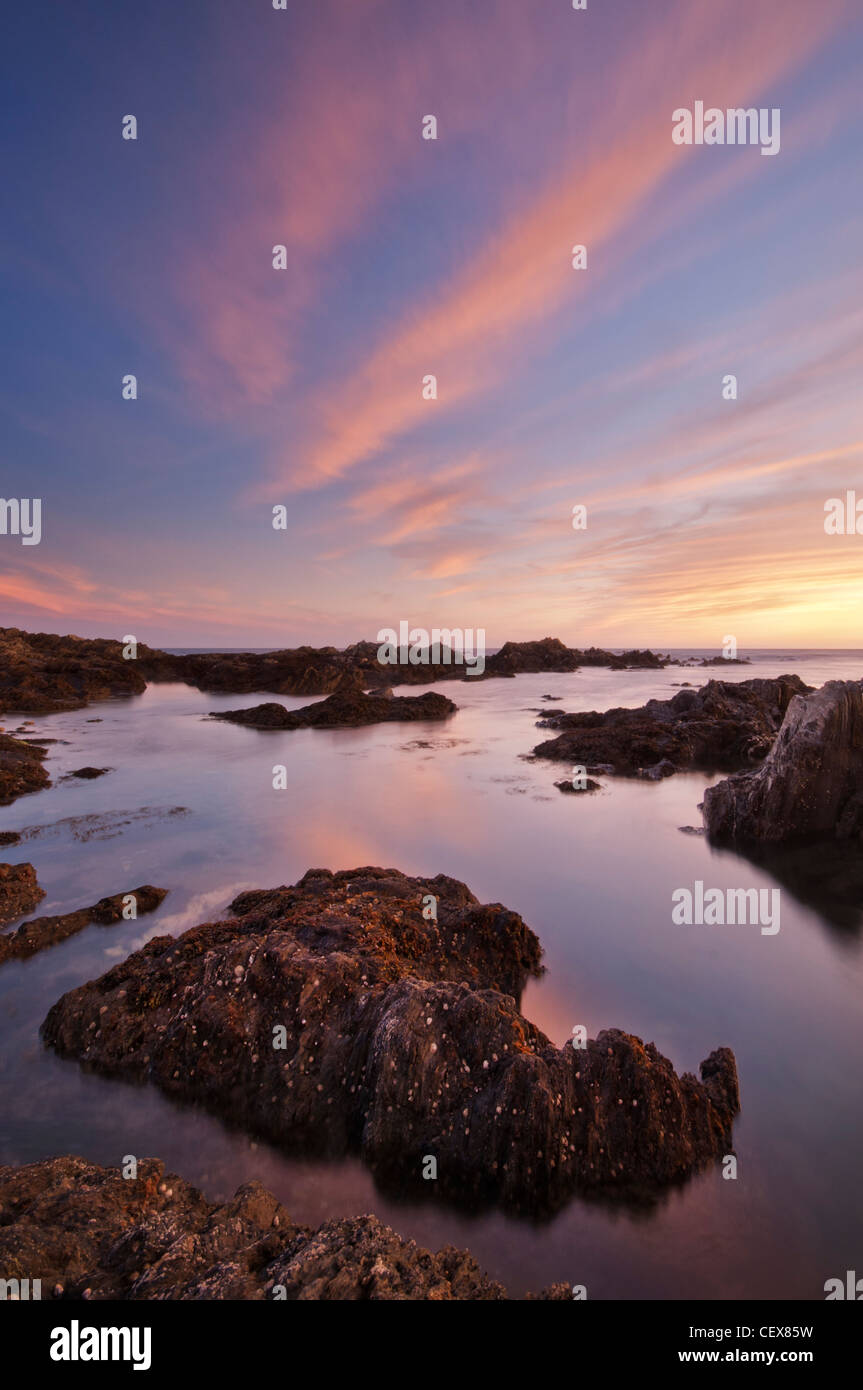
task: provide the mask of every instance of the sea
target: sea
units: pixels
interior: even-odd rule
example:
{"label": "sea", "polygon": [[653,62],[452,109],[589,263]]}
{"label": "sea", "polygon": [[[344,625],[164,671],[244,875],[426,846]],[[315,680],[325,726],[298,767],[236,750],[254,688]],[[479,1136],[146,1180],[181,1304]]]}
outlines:
{"label": "sea", "polygon": [[[593,796],[566,796],[555,788],[567,767],[529,758],[534,745],[554,735],[536,726],[545,710],[602,710],[671,696],[679,684],[797,673],[808,684],[863,677],[863,650],[740,650],[750,663],[720,669],[582,670],[436,685],[459,709],[447,722],[267,732],[209,720],[208,713],[277,698],[290,709],[310,703],[308,697],[212,695],[178,684],[151,684],[144,695],[35,719],[29,731],[54,739],[46,765],[54,785],[0,810],[0,830],[25,832],[21,843],[1,852],[7,862],[31,861],[47,894],[34,915],[67,912],[147,882],[170,890],[157,913],[108,928],[95,926],[31,959],[0,969],[0,1164],[25,1163],[68,1152],[111,1166],[128,1156],[157,1157],[213,1200],[226,1200],[240,1184],[258,1178],[306,1225],[371,1212],[424,1247],[463,1246],[516,1297],[558,1281],[585,1285],[589,1299],[824,1299],[824,1281],[863,1267],[863,1188],[859,1177],[863,1123],[863,923],[856,903],[837,904],[830,877],[774,869],[709,845],[699,833],[702,793],[717,777],[685,772],[658,783],[605,777]],[[742,1109],[734,1130],[735,1178],[721,1162],[646,1206],[576,1198],[543,1222],[487,1210],[471,1214],[436,1199],[402,1201],[381,1193],[360,1159],[298,1160],[150,1087],[101,1078],[43,1048],[38,1027],[58,996],[105,971],[149,939],[221,917],[239,890],[293,883],[310,867],[348,869],[369,864],[463,880],[481,901],[501,903],[521,914],[541,940],[546,972],[525,990],[521,1009],[559,1046],[581,1025],[591,1034],[616,1026],[656,1044],[680,1072],[693,1071],[720,1044],[735,1050]],[[757,925],[685,926],[672,921],[672,894],[701,880],[706,888],[780,888],[781,930],[768,936]],[[113,769],[96,781],[63,781],[64,774],[84,764]],[[275,764],[287,767],[288,789],[273,790]],[[15,715],[4,722],[11,733],[24,722]]]}

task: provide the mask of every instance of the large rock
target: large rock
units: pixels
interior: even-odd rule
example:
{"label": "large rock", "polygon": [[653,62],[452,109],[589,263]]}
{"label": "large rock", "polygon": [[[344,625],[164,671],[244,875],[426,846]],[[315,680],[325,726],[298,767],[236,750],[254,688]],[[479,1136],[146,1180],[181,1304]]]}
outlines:
{"label": "large rock", "polygon": [[738,774],[706,790],[702,813],[710,836],[718,840],[770,843],[820,838],[859,842],[863,836],[863,681],[830,681],[817,691],[793,698],[771,752],[757,771]]}
{"label": "large rock", "polygon": [[43,761],[46,756],[46,749],[4,734],[0,734],[0,805],[10,804],[21,796],[38,791],[50,785],[50,779],[43,766]]}
{"label": "large rock", "polygon": [[[135,899],[135,915],[153,912],[164,900],[168,890],[143,885],[128,892],[104,898],[95,904],[66,914],[42,917],[23,923],[15,932],[0,937],[0,965],[11,959],[26,959],[68,938],[92,924],[108,926],[124,920],[124,910],[130,896]],[[33,905],[29,903],[13,915],[19,916]],[[44,891],[38,888],[38,898],[44,896]],[[18,866],[32,871],[32,865]],[[4,868],[11,867],[0,865],[0,875]],[[3,885],[0,877],[0,892]]]}
{"label": "large rock", "polygon": [[[315,1230],[296,1225],[279,1201],[258,1182],[247,1183],[226,1203],[212,1203],[155,1159],[140,1159],[134,1179],[76,1157],[61,1157],[21,1167],[0,1167],[0,1268],[5,1279],[41,1279],[41,1299],[146,1300],[501,1300],[507,1297],[504,1287],[486,1278],[470,1253],[448,1246],[434,1254],[400,1237],[372,1215],[332,1220]],[[540,1297],[572,1300],[569,1288],[555,1284]]]}
{"label": "large rock", "polygon": [[[582,1050],[559,1049],[520,1013],[517,1003],[527,976],[540,974],[540,945],[520,916],[497,904],[482,906],[462,883],[447,877],[409,878],[392,869],[362,868],[340,873],[312,869],[293,887],[243,893],[231,904],[237,919],[198,926],[177,939],[158,937],[105,975],[61,997],[42,1025],[47,1045],[108,1075],[153,1081],[173,1097],[197,1102],[296,1153],[360,1153],[387,1188],[419,1198],[430,1194],[422,1169],[428,1155],[438,1160],[435,1190],[474,1207],[486,1201],[532,1211],[558,1206],[576,1190],[602,1189],[642,1195],[683,1178],[728,1149],[739,1096],[733,1053],[722,1047],[702,1064],[702,1081],[676,1072],[654,1047],[616,1029],[602,1033]],[[437,921],[422,916],[436,899]]]}
{"label": "large rock", "polygon": [[600,763],[611,765],[618,775],[637,775],[648,769],[657,778],[669,770],[655,771],[665,760],[678,769],[733,770],[757,763],[768,753],[792,696],[810,689],[795,674],[771,679],[758,678],[737,683],[712,680],[698,690],[682,689],[669,700],[651,700],[636,709],[616,708],[604,712],[548,713],[540,727],[562,731],[557,738],[539,744],[533,751],[536,757],[584,765]]}
{"label": "large rock", "polygon": [[[45,891],[38,883],[35,869],[31,863],[10,864],[0,863],[0,925],[11,922],[32,910],[45,895]],[[10,938],[0,935],[0,962],[3,958],[4,945]]]}
{"label": "large rock", "polygon": [[123,660],[123,643],[109,640],[27,633],[18,629],[0,629],[0,714],[13,711],[43,714],[80,708],[93,700],[141,693],[147,687],[142,668],[149,649],[142,645],[138,649],[139,660]]}
{"label": "large rock", "polygon": [[381,722],[401,722],[445,719],[457,711],[457,706],[443,695],[433,692],[418,696],[397,697],[381,694],[366,695],[361,691],[347,691],[336,693],[316,703],[291,711],[277,703],[266,703],[247,709],[213,713],[212,717],[261,729],[287,730],[310,727],[354,727]]}

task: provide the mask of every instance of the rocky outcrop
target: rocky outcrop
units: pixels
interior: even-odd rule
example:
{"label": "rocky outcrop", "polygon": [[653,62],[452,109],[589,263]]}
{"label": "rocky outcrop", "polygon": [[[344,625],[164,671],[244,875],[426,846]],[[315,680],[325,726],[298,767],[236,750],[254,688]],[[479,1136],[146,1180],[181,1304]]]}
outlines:
{"label": "rocky outcrop", "polygon": [[605,712],[549,713],[539,726],[560,731],[559,737],[542,743],[533,749],[534,756],[581,765],[600,763],[611,765],[618,775],[646,775],[657,780],[675,769],[691,768],[730,771],[756,764],[768,754],[792,697],[810,689],[795,675],[769,679],[754,679],[737,683],[712,680],[698,690],[682,689],[669,700],[651,700],[636,709],[615,708]]}
{"label": "rocky outcrop", "polygon": [[30,633],[10,628],[0,630],[0,713],[14,711],[44,713],[81,708],[92,700],[142,693],[148,681],[180,681],[210,692],[246,694],[264,692],[286,695],[322,695],[379,690],[394,684],[422,685],[447,680],[474,680],[512,676],[519,672],[569,672],[583,665],[659,667],[669,661],[650,652],[630,651],[619,656],[593,647],[584,652],[566,647],[558,638],[506,643],[499,651],[487,657],[484,671],[471,673],[445,645],[439,652],[427,652],[430,661],[392,665],[378,662],[378,643],[363,641],[344,648],[304,646],[268,652],[170,654],[138,642],[135,659],[123,659],[123,644],[118,641]]}
{"label": "rocky outcrop", "polygon": [[655,1047],[617,1029],[604,1032],[581,1049],[558,1048],[519,1012],[518,1001],[526,978],[540,973],[540,942],[519,916],[498,904],[481,905],[463,884],[447,877],[409,878],[394,870],[361,868],[337,873],[312,869],[295,886],[242,893],[230,906],[236,918],[199,926],[175,938],[158,937],[103,976],[63,996],[49,1012],[42,1029],[47,1045],[107,1075],[153,1082],[174,1098],[197,1102],[294,1152],[309,1154],[359,1152],[388,1189],[428,1197],[432,1184],[422,1176],[427,1157],[437,1160],[436,1192],[472,1206],[495,1201],[517,1210],[551,1210],[580,1189],[644,1195],[680,1179],[729,1148],[738,1095],[734,1054],[722,1047],[701,1065],[702,1081],[676,1072]]}
{"label": "rocky outcrop", "polygon": [[797,695],[789,705],[775,743],[761,766],[754,772],[741,773],[706,790],[702,815],[710,836],[717,840],[770,844],[820,838],[863,843],[863,681],[831,681],[813,693]]}
{"label": "rocky outcrop", "polygon": [[117,641],[28,633],[18,629],[0,629],[0,714],[15,711],[44,714],[81,708],[91,700],[143,693],[147,685],[142,663],[151,650],[142,644],[138,648],[139,660],[123,660],[123,644]]}
{"label": "rocky outcrop", "polygon": [[[169,1173],[157,1159],[140,1159],[134,1178],[76,1157],[61,1157],[21,1167],[0,1167],[0,1266],[6,1279],[41,1279],[41,1299],[73,1300],[503,1300],[507,1291],[484,1275],[470,1253],[448,1246],[434,1254],[399,1236],[372,1215],[332,1220],[315,1230],[295,1224],[280,1202],[258,1182],[245,1183],[226,1203],[209,1203],[196,1188]],[[539,1297],[572,1300],[570,1288],[558,1283]]]}
{"label": "rocky outcrop", "polygon": [[4,734],[0,734],[0,805],[10,804],[21,796],[38,791],[51,785],[50,779],[42,764],[47,752],[42,748]]}
{"label": "rocky outcrop", "polygon": [[[2,863],[0,867],[0,925],[12,922],[34,908],[45,895],[45,890],[38,885],[35,869],[31,863],[11,864]],[[0,962],[3,958],[3,944],[8,938],[0,936]]]}
{"label": "rocky outcrop", "polygon": [[368,695],[360,691],[347,691],[334,694],[316,703],[291,711],[276,703],[267,703],[247,709],[212,713],[212,717],[260,729],[279,729],[356,727],[381,722],[397,722],[444,719],[457,711],[457,706],[445,696],[433,692],[411,697],[396,697],[390,695]]}
{"label": "rocky outcrop", "polygon": [[[145,885],[128,892],[104,898],[92,906],[58,916],[47,916],[23,923],[15,932],[0,937],[0,966],[11,959],[26,959],[82,930],[91,924],[112,925],[124,919],[124,906],[128,906],[128,898],[133,896],[136,916],[154,911],[164,899],[168,890]],[[29,905],[14,913],[16,917],[31,909]],[[45,894],[39,888],[37,900]],[[17,866],[32,870],[32,865]],[[1,870],[11,866],[0,866]]]}

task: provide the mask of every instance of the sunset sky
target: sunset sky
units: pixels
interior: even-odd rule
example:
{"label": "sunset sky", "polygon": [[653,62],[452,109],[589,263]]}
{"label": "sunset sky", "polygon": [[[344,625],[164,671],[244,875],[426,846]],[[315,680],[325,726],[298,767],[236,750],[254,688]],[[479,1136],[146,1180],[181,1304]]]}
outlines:
{"label": "sunset sky", "polygon": [[[0,535],[0,623],[35,630],[139,638],[162,646],[345,644],[407,619],[413,626],[485,627],[489,643],[555,634],[573,645],[716,646],[863,646],[863,537],[824,534],[824,501],[863,486],[863,10],[851,0],[590,0],[584,13],[561,0],[293,0],[283,13],[268,0],[82,0],[10,7],[5,18],[4,214],[0,245],[4,315],[2,496],[42,498],[43,538],[37,547]],[[671,112],[695,103],[781,109],[781,150],[673,144]],[[139,400],[120,399],[125,374],[138,375]],[[739,400],[721,399],[725,374],[737,374]],[[572,269],[573,244],[588,245],[588,269]],[[288,530],[273,530],[272,506],[287,505]],[[587,530],[572,530],[573,505],[588,507]],[[121,139],[122,118],[137,117],[138,141]],[[288,270],[272,269],[273,245],[287,246]],[[440,398],[423,400],[422,377],[434,373]],[[437,116],[438,140],[421,138],[425,115]]]}

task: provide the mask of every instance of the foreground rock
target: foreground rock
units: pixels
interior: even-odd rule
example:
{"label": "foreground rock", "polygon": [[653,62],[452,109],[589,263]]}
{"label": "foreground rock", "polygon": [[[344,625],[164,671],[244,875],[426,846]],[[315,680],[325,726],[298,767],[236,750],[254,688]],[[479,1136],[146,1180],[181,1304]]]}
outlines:
{"label": "foreground rock", "polygon": [[[152,1158],[139,1160],[136,1177],[124,1179],[119,1169],[104,1168],[76,1157],[63,1157],[21,1167],[0,1167],[0,1265],[6,1279],[41,1279],[43,1299],[144,1300],[503,1300],[505,1288],[484,1276],[470,1253],[448,1246],[434,1254],[399,1236],[373,1216],[332,1220],[315,1230],[296,1225],[279,1201],[258,1182],[244,1184],[226,1204],[207,1203],[203,1195]],[[568,1286],[555,1284],[540,1297],[572,1300]]]}
{"label": "foreground rock", "polygon": [[[0,925],[8,923],[31,911],[45,895],[45,890],[38,885],[35,869],[31,863],[11,864],[0,864]],[[0,937],[0,960],[2,960],[3,942],[8,938]]]}
{"label": "foreground rock", "polygon": [[863,844],[863,681],[830,681],[813,693],[797,695],[790,703],[777,738],[765,761],[755,772],[741,773],[706,790],[702,814],[709,834],[716,840],[773,843],[822,838]]}
{"label": "foreground rock", "polygon": [[395,697],[391,695],[368,695],[359,690],[334,694],[319,702],[291,711],[276,703],[267,703],[247,709],[213,713],[212,717],[261,729],[294,729],[310,727],[355,727],[381,722],[396,722],[445,719],[458,710],[452,701],[437,693],[429,692],[421,696]]}
{"label": "foreground rock", "polygon": [[[42,1031],[48,1046],[110,1076],[153,1081],[171,1096],[197,1102],[294,1152],[306,1154],[361,1152],[382,1185],[426,1199],[433,1185],[422,1178],[426,1156],[437,1159],[436,1191],[474,1207],[486,1201],[530,1211],[553,1209],[577,1190],[613,1190],[623,1195],[649,1195],[729,1150],[738,1097],[734,1054],[722,1047],[701,1064],[702,1081],[676,1072],[652,1045],[615,1029],[602,1033],[582,1050],[558,1049],[519,1012],[518,1001],[528,976],[540,974],[540,942],[519,916],[498,904],[481,905],[462,883],[444,876],[411,879],[393,870],[363,868],[337,873],[312,869],[295,886],[242,893],[231,905],[237,919],[202,925],[176,938],[158,937],[102,977],[64,995],[47,1015]],[[422,916],[436,899],[437,921]]]}
{"label": "foreground rock", "polygon": [[50,787],[50,778],[42,765],[46,754],[45,749],[5,734],[0,734],[0,805],[12,804],[18,797]]}
{"label": "foreground rock", "polygon": [[[104,898],[92,906],[58,916],[47,916],[23,923],[14,933],[0,937],[0,966],[11,959],[26,959],[82,930],[91,924],[112,925],[124,919],[124,910],[130,897],[134,898],[136,915],[152,912],[162,903],[168,891],[145,885],[126,893]],[[40,888],[39,897],[45,895]],[[31,869],[30,865],[20,866]]]}
{"label": "foreground rock", "polygon": [[542,722],[542,727],[561,731],[558,737],[534,747],[534,756],[579,765],[606,763],[619,775],[642,775],[656,780],[682,768],[729,771],[756,764],[768,754],[792,697],[810,689],[795,674],[771,679],[754,679],[737,683],[712,680],[698,690],[682,689],[669,700],[651,700],[636,709],[615,708],[606,712],[550,713]]}

